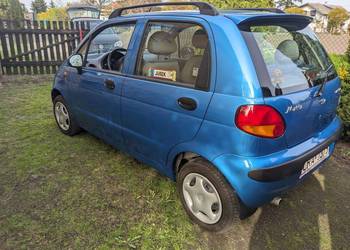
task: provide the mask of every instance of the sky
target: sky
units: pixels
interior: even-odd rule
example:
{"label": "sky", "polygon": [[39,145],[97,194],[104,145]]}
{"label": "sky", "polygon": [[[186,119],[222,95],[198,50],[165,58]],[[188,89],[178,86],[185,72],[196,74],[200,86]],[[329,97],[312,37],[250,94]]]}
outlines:
{"label": "sky", "polygon": [[350,11],[350,0],[326,0],[328,1],[320,0],[322,1],[318,0],[310,0],[306,1],[304,0],[303,3],[308,3],[306,2],[315,3],[325,3],[325,2],[329,4],[341,5],[342,6],[349,11]]}
{"label": "sky", "polygon": [[[350,0],[326,0],[328,1],[322,0],[303,0],[303,3],[312,2],[324,3],[326,2],[329,4],[341,5],[349,11],[350,11]],[[68,2],[72,2],[72,0],[53,0],[56,5],[61,6]],[[19,0],[26,5],[28,9],[30,8],[30,4],[32,0]],[[49,0],[45,0],[49,3],[51,1]]]}

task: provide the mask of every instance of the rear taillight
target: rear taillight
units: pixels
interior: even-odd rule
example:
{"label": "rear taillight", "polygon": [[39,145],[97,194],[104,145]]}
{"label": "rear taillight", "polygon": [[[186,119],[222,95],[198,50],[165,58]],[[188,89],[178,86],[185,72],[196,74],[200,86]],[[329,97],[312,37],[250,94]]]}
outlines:
{"label": "rear taillight", "polygon": [[236,114],[235,121],[237,127],[243,131],[250,134],[261,137],[271,138],[275,138],[279,137],[283,135],[285,131],[285,125],[284,121],[279,112],[270,106],[264,105],[244,105],[239,108]]}

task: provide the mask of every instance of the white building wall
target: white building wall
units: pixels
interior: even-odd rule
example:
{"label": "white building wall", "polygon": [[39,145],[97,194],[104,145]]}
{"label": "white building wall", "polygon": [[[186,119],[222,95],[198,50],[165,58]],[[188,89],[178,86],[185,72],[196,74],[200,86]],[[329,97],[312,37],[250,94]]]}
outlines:
{"label": "white building wall", "polygon": [[304,10],[305,14],[314,18],[313,22],[310,25],[311,28],[316,32],[326,32],[327,30],[328,21],[328,17],[324,15],[317,11],[316,12],[314,16],[311,16],[312,11],[314,11],[314,9],[308,6],[304,6],[302,9]]}

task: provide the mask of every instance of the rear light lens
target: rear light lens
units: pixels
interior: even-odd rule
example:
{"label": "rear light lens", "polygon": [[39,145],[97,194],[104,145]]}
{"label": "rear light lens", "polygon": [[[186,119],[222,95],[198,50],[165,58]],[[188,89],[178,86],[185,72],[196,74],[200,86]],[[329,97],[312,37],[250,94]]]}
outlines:
{"label": "rear light lens", "polygon": [[243,131],[250,134],[261,137],[270,138],[275,138],[279,137],[283,135],[285,131],[285,124],[283,119],[279,112],[270,106],[264,105],[244,105],[239,108],[236,114],[235,122],[237,127]]}

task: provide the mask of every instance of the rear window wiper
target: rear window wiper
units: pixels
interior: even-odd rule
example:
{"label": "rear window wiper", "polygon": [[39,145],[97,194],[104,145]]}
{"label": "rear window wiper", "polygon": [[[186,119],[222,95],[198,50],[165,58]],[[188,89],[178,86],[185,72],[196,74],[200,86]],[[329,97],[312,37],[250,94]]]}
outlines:
{"label": "rear window wiper", "polygon": [[325,74],[324,80],[321,84],[320,88],[319,89],[315,95],[315,97],[318,97],[322,95],[324,88],[324,87],[327,82],[329,75],[330,71],[333,67],[333,64],[330,64],[327,69],[322,73]]}
{"label": "rear window wiper", "polygon": [[308,75],[306,70],[302,70],[302,72],[306,79],[310,89],[313,85],[313,80],[308,76],[310,75]]}

